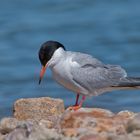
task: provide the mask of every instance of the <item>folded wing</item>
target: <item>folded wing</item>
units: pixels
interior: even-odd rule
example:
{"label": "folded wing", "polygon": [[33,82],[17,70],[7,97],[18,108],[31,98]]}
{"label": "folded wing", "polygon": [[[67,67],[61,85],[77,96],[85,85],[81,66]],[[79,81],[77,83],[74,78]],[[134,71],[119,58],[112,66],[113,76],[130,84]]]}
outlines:
{"label": "folded wing", "polygon": [[91,93],[96,91],[96,92],[100,91],[103,92],[103,90],[111,87],[120,83],[121,79],[125,78],[126,77],[126,73],[124,69],[123,70],[120,66],[112,65],[106,65],[101,62],[95,58],[92,57],[92,56],[80,53],[76,53],[73,58],[72,61],[74,61],[78,63],[79,65],[79,67],[72,67],[71,69],[71,73],[73,77],[73,80],[78,84],[83,87]]}

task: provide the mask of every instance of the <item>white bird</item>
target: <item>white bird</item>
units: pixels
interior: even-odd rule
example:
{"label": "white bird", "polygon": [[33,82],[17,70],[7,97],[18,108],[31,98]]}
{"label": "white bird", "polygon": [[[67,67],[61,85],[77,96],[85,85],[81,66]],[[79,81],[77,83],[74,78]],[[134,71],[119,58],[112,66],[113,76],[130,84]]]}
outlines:
{"label": "white bird", "polygon": [[[39,58],[42,65],[42,68],[40,74],[40,76],[39,85],[48,66],[51,69],[53,76],[54,79],[60,84],[66,88],[76,93],[77,95],[76,101],[75,105],[70,108],[76,110],[80,108],[86,97],[87,96],[96,96],[109,91],[124,89],[140,89],[140,78],[131,77],[127,77],[127,73],[124,69],[117,65],[113,65],[105,64],[90,55],[78,52],[76,52],[66,51],[65,47],[60,43],[56,41],[46,41],[41,47],[39,51]],[[82,100],[78,104],[78,100],[80,95],[82,95]]]}

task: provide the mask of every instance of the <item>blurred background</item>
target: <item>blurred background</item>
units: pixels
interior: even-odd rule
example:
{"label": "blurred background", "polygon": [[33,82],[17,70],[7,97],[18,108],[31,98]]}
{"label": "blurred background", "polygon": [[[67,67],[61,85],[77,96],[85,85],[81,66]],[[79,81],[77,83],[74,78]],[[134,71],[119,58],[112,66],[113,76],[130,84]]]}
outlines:
{"label": "blurred background", "polygon": [[[66,107],[75,104],[75,94],[65,89],[59,85],[52,79],[50,70],[48,70],[40,86],[38,84],[38,80],[41,66],[38,57],[38,51],[42,43],[48,40],[56,40],[64,44],[67,50],[78,51],[91,54],[101,60],[105,63],[118,64],[125,68],[130,76],[140,76],[140,1],[136,0],[118,0],[114,1],[110,0],[73,0],[69,1],[63,0],[50,0],[52,1],[42,0],[37,1],[31,0],[26,0],[22,1],[16,0],[5,0],[0,2],[0,117],[8,116],[12,114],[12,108],[14,101],[20,98],[39,97],[49,96],[63,99]],[[107,93],[97,97],[93,97],[88,99],[84,102],[84,106],[89,107],[95,107],[106,108],[116,112],[126,109],[137,112],[140,111],[140,91],[132,91],[118,91]]]}

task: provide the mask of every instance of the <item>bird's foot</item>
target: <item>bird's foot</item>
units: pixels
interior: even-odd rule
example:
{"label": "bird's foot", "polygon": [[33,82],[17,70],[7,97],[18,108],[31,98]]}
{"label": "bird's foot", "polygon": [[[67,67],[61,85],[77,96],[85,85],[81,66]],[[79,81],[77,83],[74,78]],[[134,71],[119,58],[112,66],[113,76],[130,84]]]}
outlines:
{"label": "bird's foot", "polygon": [[68,107],[68,110],[74,110],[75,111],[81,108],[83,103],[86,98],[86,96],[82,96],[82,99],[78,105],[79,94],[77,94],[76,102],[74,106],[72,106]]}
{"label": "bird's foot", "polygon": [[81,105],[76,105],[68,107],[68,110],[74,110],[75,111],[81,108]]}

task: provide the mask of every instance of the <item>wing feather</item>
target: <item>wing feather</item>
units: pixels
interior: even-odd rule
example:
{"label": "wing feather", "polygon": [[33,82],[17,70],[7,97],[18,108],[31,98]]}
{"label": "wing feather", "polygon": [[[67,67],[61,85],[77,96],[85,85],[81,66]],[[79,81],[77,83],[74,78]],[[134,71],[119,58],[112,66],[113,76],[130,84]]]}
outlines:
{"label": "wing feather", "polygon": [[74,54],[72,61],[74,61],[78,63],[79,65],[79,67],[72,67],[71,69],[71,73],[73,77],[73,80],[81,86],[88,90],[90,92],[91,92],[102,89],[110,87],[119,83],[120,79],[124,77],[126,77],[126,73],[124,69],[123,70],[120,66],[114,65],[106,65],[101,62],[95,58],[89,55],[79,53],[75,53],[77,54]]}

